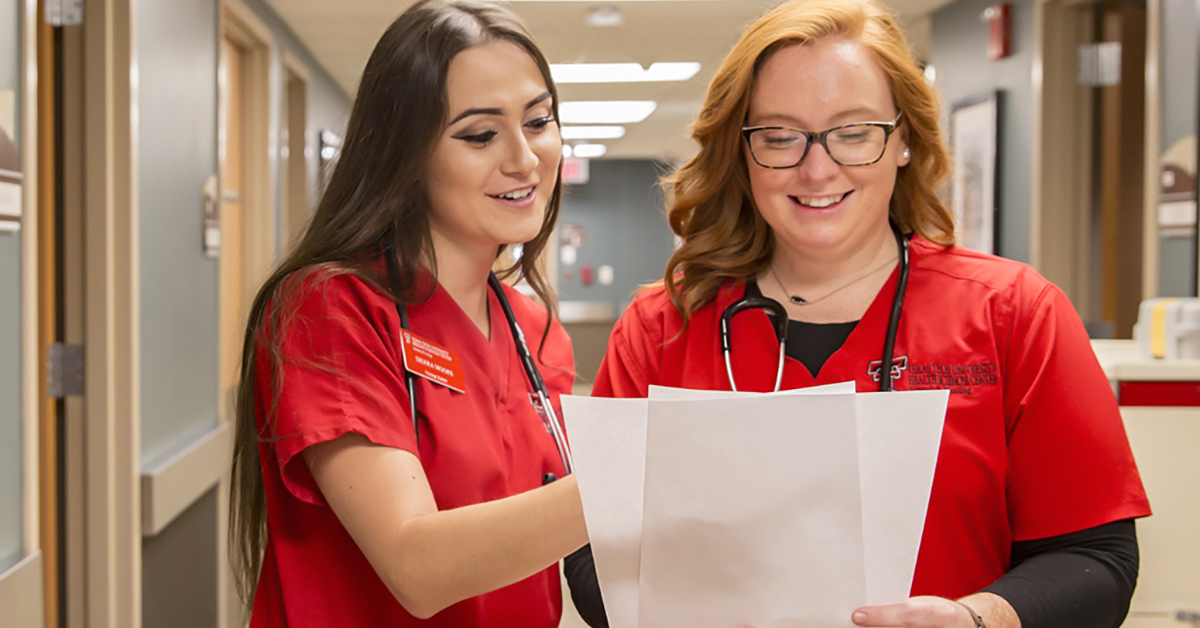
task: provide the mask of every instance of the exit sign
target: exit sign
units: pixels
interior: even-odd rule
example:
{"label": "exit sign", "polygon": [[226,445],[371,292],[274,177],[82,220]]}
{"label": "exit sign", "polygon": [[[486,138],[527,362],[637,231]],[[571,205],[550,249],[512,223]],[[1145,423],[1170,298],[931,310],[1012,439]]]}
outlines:
{"label": "exit sign", "polygon": [[562,163],[561,176],[563,184],[568,185],[579,185],[586,184],[589,179],[589,160],[585,158],[564,158]]}

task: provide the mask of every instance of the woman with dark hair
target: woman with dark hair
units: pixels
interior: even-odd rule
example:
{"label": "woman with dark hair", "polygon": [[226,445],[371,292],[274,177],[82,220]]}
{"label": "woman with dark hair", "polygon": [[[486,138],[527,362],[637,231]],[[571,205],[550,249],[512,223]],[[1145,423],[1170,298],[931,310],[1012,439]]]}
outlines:
{"label": "woman with dark hair", "polygon": [[[365,67],[340,158],[304,237],[259,290],[247,324],[239,389],[231,503],[231,543],[242,593],[252,607],[252,626],[558,626],[562,606],[556,561],[587,542],[581,507],[557,417],[558,396],[571,388],[573,364],[569,339],[552,315],[555,300],[536,264],[559,214],[561,138],[557,126],[557,97],[547,62],[517,19],[506,9],[469,0],[424,0],[404,12],[383,35]],[[490,274],[502,250],[522,243],[522,254],[506,274],[522,276],[546,305],[545,309]]]}
{"label": "woman with dark hair", "polygon": [[[682,242],[667,265],[663,284],[642,291],[616,325],[592,393],[599,396],[644,397],[650,384],[699,389],[766,391],[854,381],[858,391],[948,389],[951,393],[911,595],[893,605],[858,609],[850,619],[857,625],[920,628],[1116,628],[1126,615],[1139,568],[1134,520],[1150,511],[1110,387],[1067,296],[1027,265],[954,247],[954,223],[936,193],[949,174],[949,160],[939,132],[939,105],[893,17],[874,0],[790,0],[750,25],[716,73],[692,133],[700,151],[667,180],[669,222]],[[595,626],[604,622],[589,594],[587,551],[567,560],[572,592]]]}

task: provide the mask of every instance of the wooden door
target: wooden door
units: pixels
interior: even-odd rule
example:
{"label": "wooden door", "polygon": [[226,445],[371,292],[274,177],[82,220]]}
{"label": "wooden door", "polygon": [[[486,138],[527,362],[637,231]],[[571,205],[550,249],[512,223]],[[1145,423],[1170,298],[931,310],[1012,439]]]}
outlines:
{"label": "wooden door", "polygon": [[280,166],[285,175],[285,182],[282,187],[283,199],[283,244],[285,251],[290,251],[306,226],[312,209],[309,192],[306,149],[307,107],[307,81],[304,72],[297,67],[286,63],[285,74],[286,78],[284,116],[285,139]]}
{"label": "wooden door", "polygon": [[244,86],[245,50],[225,36],[221,45],[220,75],[224,83],[221,106],[223,123],[218,148],[222,151],[220,180],[221,184],[220,224],[221,232],[221,247],[219,268],[220,392],[220,410],[225,417],[231,417],[239,370],[245,315],[245,222],[244,217],[245,169],[245,95]]}

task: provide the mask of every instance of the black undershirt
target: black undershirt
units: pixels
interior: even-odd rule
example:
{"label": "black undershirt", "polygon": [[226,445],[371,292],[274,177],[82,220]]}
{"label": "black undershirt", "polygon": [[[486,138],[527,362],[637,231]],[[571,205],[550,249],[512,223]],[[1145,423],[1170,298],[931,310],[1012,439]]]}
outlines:
{"label": "black undershirt", "polygon": [[[858,321],[835,323],[811,323],[789,319],[785,349],[786,355],[802,363],[815,379],[824,364],[843,344],[857,325]],[[762,296],[760,290],[755,282],[749,282],[746,287],[745,296]]]}
{"label": "black undershirt", "polygon": [[[1015,609],[1023,628],[1118,628],[1126,616],[1138,575],[1139,557],[1134,520],[1122,520],[1055,537],[1012,542],[1010,571],[984,590],[1004,598]],[[785,354],[801,362],[815,378],[829,357],[840,348],[858,323],[816,324],[790,320]],[[581,617],[593,628],[608,627],[589,544],[564,559],[564,574],[569,584],[572,599]],[[762,296],[756,283],[747,284],[746,296]]]}

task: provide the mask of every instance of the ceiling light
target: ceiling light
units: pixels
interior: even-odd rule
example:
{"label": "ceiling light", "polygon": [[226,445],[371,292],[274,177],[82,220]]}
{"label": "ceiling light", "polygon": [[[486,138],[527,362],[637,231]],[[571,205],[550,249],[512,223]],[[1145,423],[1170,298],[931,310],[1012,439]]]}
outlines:
{"label": "ceiling light", "polygon": [[565,124],[625,124],[641,122],[647,118],[655,109],[658,104],[654,101],[576,101],[561,103],[559,109],[560,121]]}
{"label": "ceiling light", "polygon": [[563,126],[561,129],[561,139],[568,140],[607,139],[616,139],[624,136],[626,129],[622,126]]}
{"label": "ceiling light", "polygon": [[594,158],[602,156],[606,153],[607,147],[603,144],[578,144],[573,147],[573,153],[575,157],[584,158]]}
{"label": "ceiling light", "polygon": [[621,26],[623,23],[623,17],[619,10],[614,5],[602,5],[591,10],[587,15],[585,20],[588,25],[595,28],[608,28]]}
{"label": "ceiling light", "polygon": [[697,74],[701,67],[700,63],[692,62],[652,63],[648,69],[636,63],[591,63],[551,64],[552,79],[557,83],[596,83],[685,81]]}

